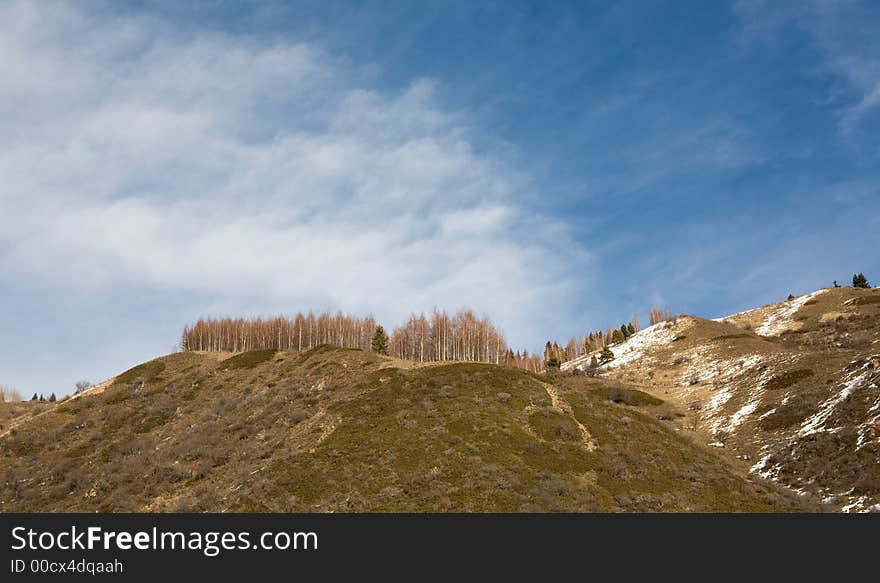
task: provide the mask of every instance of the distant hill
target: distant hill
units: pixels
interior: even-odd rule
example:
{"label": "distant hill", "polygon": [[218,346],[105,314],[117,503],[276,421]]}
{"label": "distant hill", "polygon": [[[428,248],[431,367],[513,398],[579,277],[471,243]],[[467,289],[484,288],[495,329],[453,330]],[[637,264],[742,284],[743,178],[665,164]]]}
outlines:
{"label": "distant hill", "polygon": [[[845,511],[880,510],[880,289],[830,288],[712,321],[686,315],[646,328],[621,345],[611,347],[616,358],[598,370],[602,378],[622,380],[688,411],[687,419],[678,421],[724,454],[748,468],[753,474],[770,478],[801,492],[819,497]],[[563,370],[587,369],[590,354],[562,365]]]}
{"label": "distant hill", "polygon": [[[689,415],[677,394],[668,399],[662,387],[678,390],[676,368],[650,386],[654,397],[614,380],[565,375],[543,376],[489,364],[451,363],[418,365],[362,351],[321,346],[306,352],[178,353],[144,363],[91,390],[56,405],[23,403],[7,404],[0,422],[0,508],[4,511],[136,511],[417,512],[574,511],[750,512],[817,510],[820,506],[773,484],[705,446],[679,426]],[[736,343],[767,347],[766,355],[785,354],[787,349],[748,334]],[[690,347],[697,341],[695,318],[678,321]],[[699,321],[699,326],[727,331],[739,330],[732,325]]]}

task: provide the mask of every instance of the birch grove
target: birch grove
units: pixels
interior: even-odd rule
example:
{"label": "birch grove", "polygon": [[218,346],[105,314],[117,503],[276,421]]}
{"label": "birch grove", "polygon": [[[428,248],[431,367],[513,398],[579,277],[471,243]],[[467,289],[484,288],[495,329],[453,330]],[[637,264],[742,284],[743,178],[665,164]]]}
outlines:
{"label": "birch grove", "polygon": [[[322,344],[372,351],[371,342],[378,322],[372,317],[361,318],[339,312],[335,314],[310,312],[306,314],[298,313],[294,317],[252,318],[204,318],[183,329],[180,347],[185,351],[240,352],[263,349],[286,350],[307,350]],[[479,318],[471,309],[464,309],[452,315],[435,309],[428,317],[424,314],[414,315],[391,333],[388,344],[389,356],[420,362],[453,361],[485,362],[526,369],[536,373],[544,369],[541,355],[513,351],[508,347],[503,334],[487,317]]]}
{"label": "birch grove", "polygon": [[[419,362],[458,361],[483,362],[540,372],[544,370],[546,361],[552,358],[561,363],[602,349],[615,342],[624,341],[640,328],[638,318],[634,315],[629,323],[617,329],[610,325],[604,330],[595,330],[580,338],[570,338],[564,346],[548,341],[543,354],[514,351],[509,347],[502,332],[486,317],[479,317],[470,309],[462,309],[453,314],[435,308],[430,314],[413,314],[390,334],[388,341],[388,354],[393,357]],[[184,328],[180,345],[183,351],[240,352],[263,349],[306,351],[322,344],[369,351],[378,322],[372,317],[361,318],[349,314],[324,312],[320,313],[309,312],[291,317],[253,318],[204,318]],[[652,324],[671,318],[669,307],[661,310],[652,307],[649,313]]]}
{"label": "birch grove", "polygon": [[200,319],[194,325],[185,327],[181,339],[181,350],[188,351],[239,352],[264,349],[285,350],[307,350],[324,343],[345,348],[357,348],[370,351],[371,339],[376,327],[376,321],[373,317],[360,318],[339,312],[335,314],[310,312],[306,315],[299,313],[291,318],[280,316],[266,319],[260,318],[250,319],[214,318]]}

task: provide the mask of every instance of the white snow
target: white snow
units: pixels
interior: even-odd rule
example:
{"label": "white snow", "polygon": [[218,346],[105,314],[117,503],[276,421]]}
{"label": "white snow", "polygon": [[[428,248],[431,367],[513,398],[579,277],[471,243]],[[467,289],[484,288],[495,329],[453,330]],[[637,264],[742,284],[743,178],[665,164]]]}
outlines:
{"label": "white snow", "polygon": [[613,368],[625,365],[640,358],[649,349],[658,346],[666,345],[672,342],[677,335],[671,322],[661,322],[643,330],[633,336],[621,345],[612,348],[616,358],[604,366],[608,368]]}
{"label": "white snow", "polygon": [[679,376],[681,386],[688,386],[692,377],[698,377],[701,382],[709,380],[726,380],[740,372],[749,370],[758,364],[761,360],[761,356],[757,354],[737,357],[733,359],[727,358],[713,358],[709,348],[695,348],[684,354],[688,364],[683,369]]}
{"label": "white snow", "polygon": [[865,504],[868,500],[868,496],[863,496],[856,499],[851,503],[845,506],[841,510],[846,513],[855,512],[866,512]]}
{"label": "white snow", "polygon": [[750,468],[750,472],[755,473],[766,479],[776,479],[779,472],[779,466],[770,465],[770,459],[773,455],[769,453],[762,457],[759,461]]}
{"label": "white snow", "polygon": [[730,419],[728,425],[731,428],[735,428],[743,422],[747,416],[753,413],[757,409],[759,402],[759,398],[750,401],[736,412]]}
{"label": "white snow", "polygon": [[707,409],[711,411],[715,411],[728,402],[732,397],[732,395],[730,391],[722,389],[717,391],[717,392],[707,404]]}
{"label": "white snow", "polygon": [[[638,332],[621,344],[609,347],[614,354],[615,359],[601,366],[607,369],[621,366],[637,360],[643,356],[648,349],[668,344],[673,341],[676,336],[674,329],[675,325],[672,321],[666,321],[653,325]],[[561,370],[565,371],[576,367],[580,369],[589,365],[592,356],[598,356],[599,351],[595,351],[561,364]],[[678,323],[685,322],[681,318]]]}
{"label": "white snow", "polygon": [[858,429],[857,450],[871,442],[870,435],[874,432],[874,428],[880,428],[880,397],[879,395],[873,406],[869,408],[868,413],[871,417],[865,422],[859,425]]}
{"label": "white snow", "polygon": [[869,369],[857,374],[845,383],[842,389],[838,394],[822,403],[819,407],[819,411],[804,422],[799,432],[800,437],[823,431],[828,431],[831,429],[825,427],[825,423],[834,412],[836,408],[848,398],[857,390],[868,384],[872,371]]}
{"label": "white snow", "polygon": [[811,293],[803,295],[788,301],[782,303],[774,310],[770,314],[764,321],[755,331],[758,335],[767,336],[777,335],[791,328],[793,322],[792,318],[796,312],[810,300],[827,291],[822,289]]}

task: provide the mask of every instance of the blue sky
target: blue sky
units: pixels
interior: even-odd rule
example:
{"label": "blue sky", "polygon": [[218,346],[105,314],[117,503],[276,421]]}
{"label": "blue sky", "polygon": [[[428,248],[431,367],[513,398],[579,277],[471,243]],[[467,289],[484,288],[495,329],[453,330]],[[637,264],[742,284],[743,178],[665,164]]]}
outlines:
{"label": "blue sky", "polygon": [[514,345],[530,349],[646,312],[651,303],[711,318],[850,279],[855,270],[880,280],[880,39],[880,6],[870,2],[374,3],[260,2],[12,3],[0,5],[0,328],[0,382],[26,391],[67,392],[78,378],[97,380],[172,349],[182,325],[204,315],[257,315],[325,308],[373,314],[392,327],[411,311],[468,305],[496,319]]}

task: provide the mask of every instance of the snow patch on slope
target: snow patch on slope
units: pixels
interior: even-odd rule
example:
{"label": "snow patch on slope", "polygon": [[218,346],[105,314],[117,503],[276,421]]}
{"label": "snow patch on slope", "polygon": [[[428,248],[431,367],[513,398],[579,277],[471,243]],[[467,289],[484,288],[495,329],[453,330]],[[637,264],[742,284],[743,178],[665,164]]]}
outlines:
{"label": "snow patch on slope", "polygon": [[[872,383],[877,383],[879,373],[870,366],[870,361],[860,369],[851,374],[850,378],[845,381],[842,389],[834,396],[821,404],[817,413],[807,419],[802,425],[798,433],[800,437],[823,431],[834,431],[840,428],[827,428],[827,422],[839,405],[843,403],[858,390]],[[879,415],[862,425],[862,428],[880,419]],[[869,410],[880,410],[880,401]]]}
{"label": "snow patch on slope", "polygon": [[765,392],[761,383],[748,389],[747,400],[745,404],[728,417],[721,412],[723,407],[732,399],[734,394],[739,394],[742,388],[734,387],[732,377],[740,371],[744,372],[753,368],[760,360],[760,355],[753,355],[744,359],[737,361],[735,366],[730,366],[723,370],[718,380],[724,381],[725,388],[720,390],[721,395],[716,395],[709,403],[709,410],[714,416],[709,425],[714,432],[723,431],[730,432],[736,429],[757,410]]}
{"label": "snow patch on slope", "polygon": [[760,362],[762,357],[757,354],[739,357],[734,359],[726,358],[715,358],[712,354],[711,349],[707,347],[700,347],[687,352],[682,356],[688,364],[682,370],[679,377],[679,385],[684,386],[690,385],[692,380],[697,379],[701,382],[709,380],[718,381],[725,381],[739,373],[753,368]]}
{"label": "snow patch on slope", "polygon": [[[678,322],[672,321],[666,321],[655,324],[636,333],[622,344],[609,346],[615,357],[615,359],[601,366],[606,369],[619,367],[640,359],[646,352],[652,348],[668,344],[674,340],[677,334],[674,330]],[[562,364],[560,369],[564,371],[574,368],[583,369],[589,366],[592,356],[598,356],[600,351],[594,351]],[[689,324],[682,328],[686,329]]]}
{"label": "snow patch on slope", "polygon": [[639,359],[644,355],[646,351],[654,347],[667,345],[673,341],[677,335],[674,329],[675,325],[671,320],[653,325],[634,335],[621,345],[612,348],[615,358],[604,366],[608,368],[614,368],[622,366]]}
{"label": "snow patch on slope", "polygon": [[[880,387],[880,371],[877,364],[880,360],[880,355],[875,355],[870,357],[860,366],[851,371],[843,380],[838,392],[820,404],[816,413],[805,420],[795,435],[796,439],[823,432],[828,433],[838,433],[846,428],[831,425],[830,421],[843,405],[858,392],[873,387]],[[868,419],[855,427],[857,435],[856,450],[878,441],[877,431],[880,426],[880,393],[868,409]],[[842,512],[859,512],[880,511],[880,504],[868,496],[857,496],[851,491],[833,493],[826,499],[830,503],[842,503]],[[789,456],[793,454],[785,448],[774,453],[770,448],[764,448],[762,457],[749,471],[768,479],[778,480],[784,466],[776,456],[780,455]]]}
{"label": "snow patch on slope", "polygon": [[827,291],[822,289],[811,293],[803,295],[781,304],[773,310],[759,327],[755,331],[758,335],[765,336],[771,336],[778,335],[788,330],[792,329],[794,314],[810,300]]}

